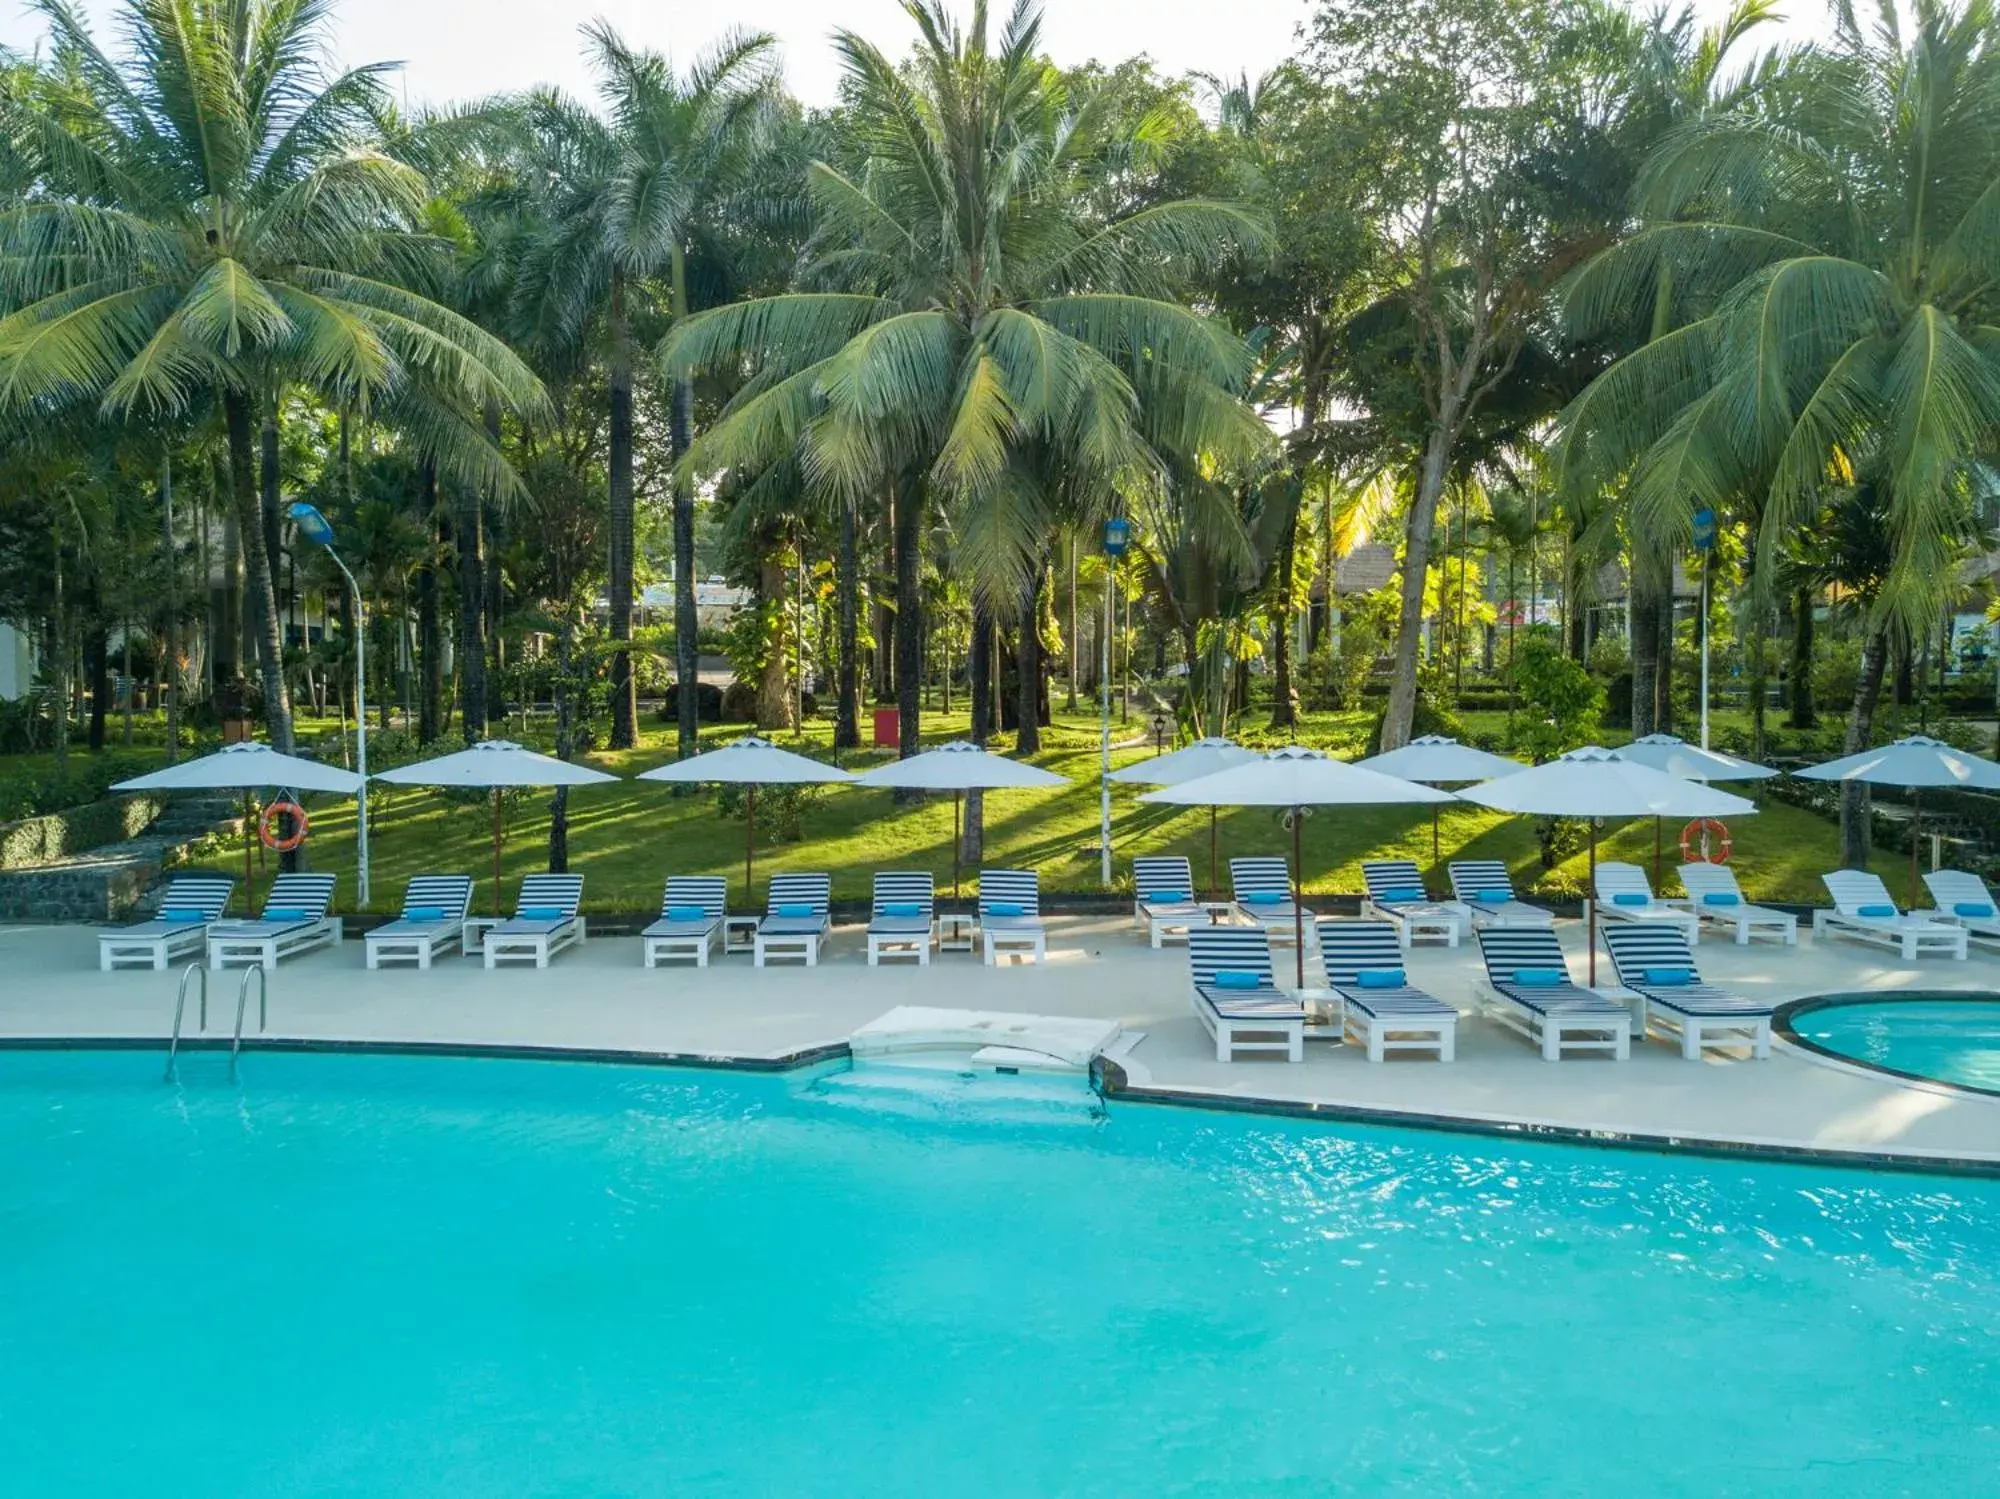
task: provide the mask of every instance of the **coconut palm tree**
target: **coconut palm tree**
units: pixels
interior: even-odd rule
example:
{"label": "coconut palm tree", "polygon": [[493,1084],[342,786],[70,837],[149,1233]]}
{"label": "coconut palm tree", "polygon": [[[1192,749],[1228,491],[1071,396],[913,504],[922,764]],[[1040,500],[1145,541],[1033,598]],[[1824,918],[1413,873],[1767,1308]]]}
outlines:
{"label": "coconut palm tree", "polygon": [[896,557],[895,672],[903,753],[918,749],[923,622],[919,586],[925,518],[939,501],[957,507],[958,554],[993,603],[1013,602],[1042,561],[1054,505],[1039,479],[1055,463],[1105,512],[1122,478],[1158,471],[1161,454],[1206,452],[1229,462],[1262,449],[1268,435],[1240,397],[1249,363],[1243,342],[1225,327],[1172,301],[1180,271],[1257,245],[1264,231],[1254,214],[1225,202],[1181,201],[1102,213],[1126,174],[1156,164],[1164,148],[1160,121],[1123,119],[1109,93],[1077,95],[1041,56],[1039,10],[1022,0],[994,39],[983,0],[962,28],[937,0],[904,0],[919,43],[902,68],[852,31],[835,34],[848,89],[853,168],[815,160],[808,181],[820,227],[805,256],[804,289],[695,314],[665,338],[659,356],[674,376],[705,367],[747,368],[750,380],[686,457],[689,473],[762,468],[798,450],[810,483],[889,510]]}
{"label": "coconut palm tree", "polygon": [[[1960,547],[1973,526],[1976,465],[1989,456],[2000,411],[2000,342],[1991,287],[2000,268],[2000,34],[1990,0],[1915,4],[1906,30],[1897,6],[1885,0],[1870,28],[1847,2],[1835,7],[1831,40],[1772,67],[1734,107],[1699,118],[1664,139],[1639,184],[1644,225],[1585,269],[1568,302],[1576,327],[1603,327],[1668,295],[1688,314],[1674,328],[1616,362],[1575,401],[1565,417],[1565,459],[1601,476],[1627,474],[1628,520],[1637,535],[1686,546],[1695,509],[1742,514],[1759,499],[1757,584],[1768,588],[1779,551],[1829,501],[1863,491],[1880,507],[1893,555],[1864,636],[1864,681],[1848,716],[1848,750],[1866,747],[1891,627],[1922,633],[1936,617]],[[1844,806],[1843,855],[1860,858],[1866,841],[1854,809]]]}
{"label": "coconut palm tree", "polygon": [[[285,383],[305,384],[335,400],[366,409],[419,377],[476,410],[489,398],[524,407],[540,398],[536,379],[503,344],[423,293],[445,250],[415,228],[427,194],[419,174],[374,147],[374,122],[386,106],[377,64],[327,77],[320,68],[328,13],[324,0],[123,0],[124,51],[108,55],[68,0],[36,0],[54,41],[49,68],[0,95],[0,127],[22,199],[0,216],[0,411],[15,421],[89,400],[113,417],[138,412],[179,418],[208,396],[219,394],[270,736],[280,748],[291,748],[291,717],[281,664],[278,614],[254,457],[257,424]],[[505,472],[497,451],[465,454],[468,468]]]}

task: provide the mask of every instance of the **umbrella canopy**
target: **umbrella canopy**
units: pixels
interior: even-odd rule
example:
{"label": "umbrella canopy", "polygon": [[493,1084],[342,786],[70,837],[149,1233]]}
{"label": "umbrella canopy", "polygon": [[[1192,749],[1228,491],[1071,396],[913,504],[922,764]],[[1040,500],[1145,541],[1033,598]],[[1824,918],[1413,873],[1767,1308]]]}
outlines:
{"label": "umbrella canopy", "polygon": [[[1226,738],[1208,737],[1196,741],[1176,751],[1140,761],[1111,773],[1108,779],[1114,782],[1158,786],[1178,784],[1261,758],[1258,752],[1243,747]],[[1216,806],[1210,805],[1211,874],[1209,892],[1213,899],[1219,892],[1219,855]]]}
{"label": "umbrella canopy", "polygon": [[1598,819],[1673,816],[1695,818],[1752,815],[1758,810],[1750,800],[1623,759],[1603,748],[1589,745],[1542,764],[1460,792],[1464,798],[1503,812],[1582,818],[1589,824],[1590,895],[1586,902],[1590,983],[1595,984],[1595,879]]}
{"label": "umbrella canopy", "polygon": [[263,744],[245,742],[226,746],[217,752],[114,784],[111,790],[250,789],[280,787],[293,790],[355,794],[363,784],[362,778],[351,771],[276,751]]}
{"label": "umbrella canopy", "polygon": [[619,780],[616,776],[528,749],[513,741],[487,740],[461,751],[380,772],[371,779],[394,784],[457,788],[492,788],[494,907],[496,916],[501,910],[501,863],[503,828],[500,791],[506,787],[543,787],[594,784]]}
{"label": "umbrella canopy", "polygon": [[1780,774],[1777,770],[1735,756],[1689,744],[1676,736],[1668,734],[1651,734],[1609,752],[1615,757],[1630,763],[1643,765],[1681,779],[1713,782],[1763,779]]}
{"label": "umbrella canopy", "polygon": [[2000,765],[1927,736],[1912,736],[1797,772],[1800,778],[1888,785],[1910,788],[1914,792],[1910,850],[1908,904],[1915,906],[1918,888],[1918,850],[1922,808],[1921,793],[1926,787],[2000,789]]}
{"label": "umbrella canopy", "polygon": [[953,862],[953,897],[957,900],[960,880],[960,823],[963,791],[976,790],[1045,788],[1072,784],[1064,777],[1024,762],[990,752],[969,741],[955,741],[886,764],[856,776],[851,784],[861,787],[936,790],[949,790],[954,793]]}
{"label": "umbrella canopy", "polygon": [[754,863],[754,826],[756,787],[763,785],[845,782],[852,779],[848,771],[781,748],[759,736],[744,736],[721,748],[639,773],[639,780],[674,783],[726,783],[747,785],[745,873],[745,899],[751,901]]}
{"label": "umbrella canopy", "polygon": [[1524,768],[1519,762],[1440,735],[1426,735],[1415,738],[1405,746],[1354,762],[1360,767],[1409,781],[1434,784],[1484,781],[1504,776]]}

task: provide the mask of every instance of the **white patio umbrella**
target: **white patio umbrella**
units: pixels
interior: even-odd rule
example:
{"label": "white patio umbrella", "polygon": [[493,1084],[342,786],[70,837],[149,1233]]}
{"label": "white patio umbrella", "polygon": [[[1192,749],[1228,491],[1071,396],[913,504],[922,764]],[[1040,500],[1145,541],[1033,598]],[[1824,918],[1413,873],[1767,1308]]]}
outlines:
{"label": "white patio umbrella", "polygon": [[1921,818],[1921,791],[1928,787],[1979,789],[2000,789],[2000,764],[1957,749],[1942,741],[1926,736],[1909,736],[1890,743],[1796,772],[1802,778],[1832,781],[1854,781],[1903,787],[1913,791],[1909,886],[1909,902],[1914,906],[1918,887],[1918,846]]}
{"label": "white patio umbrella", "polygon": [[[1114,782],[1155,786],[1175,785],[1261,758],[1259,752],[1245,748],[1226,738],[1208,736],[1178,750],[1134,763],[1111,773],[1109,779]],[[1210,805],[1211,878],[1209,888],[1212,898],[1218,891],[1217,807]]]}
{"label": "white patio umbrella", "polygon": [[993,753],[969,741],[954,741],[887,764],[855,776],[851,784],[860,787],[937,790],[950,790],[954,793],[953,858],[953,900],[958,900],[960,880],[959,832],[964,790],[1038,789],[1072,784],[1067,778],[1028,763]]}
{"label": "white patio umbrella", "polygon": [[1290,745],[1269,752],[1256,760],[1142,795],[1141,801],[1214,806],[1266,806],[1286,808],[1291,812],[1293,905],[1295,913],[1296,975],[1299,988],[1304,988],[1301,828],[1305,808],[1323,805],[1434,803],[1454,801],[1454,794],[1337,760],[1306,746]]}
{"label": "white patio umbrella", "polygon": [[[1410,781],[1434,785],[1473,783],[1497,778],[1524,768],[1520,762],[1463,743],[1447,736],[1427,735],[1417,737],[1403,747],[1357,761],[1358,766]],[[1434,864],[1440,861],[1439,806],[1432,806]]]}
{"label": "white patio umbrella", "polygon": [[721,748],[642,772],[637,780],[686,784],[694,783],[741,784],[747,786],[745,872],[745,900],[751,900],[754,851],[754,819],[758,785],[804,784],[851,781],[850,773],[820,761],[781,748],[764,738],[746,735]]}
{"label": "white patio umbrella", "polygon": [[1597,819],[1648,816],[1720,817],[1755,814],[1754,802],[1620,758],[1600,746],[1586,746],[1550,761],[1460,792],[1465,799],[1505,812],[1586,819],[1588,825],[1590,886],[1586,904],[1590,983],[1595,984]]}
{"label": "white patio umbrella", "polygon": [[[1708,782],[1764,779],[1779,774],[1778,770],[1739,757],[1693,745],[1671,734],[1651,734],[1614,749],[1613,755],[1630,763],[1645,765],[1681,779]],[[1656,887],[1661,881],[1661,838],[1660,819],[1655,817],[1655,842],[1653,877]]]}
{"label": "white patio umbrella", "polygon": [[294,792],[316,791],[355,795],[364,784],[362,777],[352,771],[276,751],[263,743],[241,742],[209,754],[114,784],[110,789],[126,791],[210,789],[242,790],[245,794],[245,838],[244,849],[246,900],[251,892],[254,819],[249,815],[249,793],[267,786]]}
{"label": "white patio umbrella", "polygon": [[378,773],[370,778],[383,783],[451,788],[492,788],[494,912],[501,914],[501,860],[503,836],[500,790],[510,787],[553,787],[604,783],[619,780],[616,776],[525,748],[514,741],[487,740],[460,751]]}

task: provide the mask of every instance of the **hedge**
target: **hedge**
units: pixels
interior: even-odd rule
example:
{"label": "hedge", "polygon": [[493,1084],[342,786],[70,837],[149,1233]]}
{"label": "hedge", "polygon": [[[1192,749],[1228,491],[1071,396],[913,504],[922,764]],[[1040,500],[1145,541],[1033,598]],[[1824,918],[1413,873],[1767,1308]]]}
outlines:
{"label": "hedge", "polygon": [[57,812],[0,824],[0,869],[25,869],[49,864],[71,855],[136,836],[153,823],[167,804],[164,796],[141,793],[98,800]]}

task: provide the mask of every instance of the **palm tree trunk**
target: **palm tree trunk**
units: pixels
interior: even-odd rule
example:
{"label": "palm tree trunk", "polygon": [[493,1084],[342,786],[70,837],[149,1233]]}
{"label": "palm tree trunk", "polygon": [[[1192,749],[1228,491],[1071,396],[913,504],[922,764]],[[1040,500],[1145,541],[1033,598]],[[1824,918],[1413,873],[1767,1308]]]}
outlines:
{"label": "palm tree trunk", "polygon": [[1299,721],[1299,704],[1293,681],[1291,641],[1291,622],[1297,535],[1296,515],[1292,525],[1288,526],[1281,545],[1278,562],[1279,605],[1273,616],[1273,709],[1269,727],[1274,729],[1293,730]]}
{"label": "palm tree trunk", "polygon": [[435,459],[425,458],[420,467],[420,506],[425,545],[415,579],[417,614],[418,692],[418,740],[430,745],[442,733],[442,644],[436,569],[437,477]]}
{"label": "palm tree trunk", "polygon": [[[969,661],[970,735],[972,742],[983,747],[991,734],[994,720],[992,691],[994,626],[990,606],[979,591],[975,591],[972,615]],[[966,794],[958,855],[961,863],[976,867],[983,856],[983,794],[975,790]]]}
{"label": "palm tree trunk", "polygon": [[[101,752],[105,746],[107,712],[111,691],[108,630],[99,617],[92,625],[84,640],[84,658],[85,676],[91,698],[87,732],[87,746],[92,755]],[[92,614],[99,613],[93,588]]]}
{"label": "palm tree trunk", "polygon": [[1031,570],[1022,592],[1017,647],[1017,753],[1035,753],[1040,751],[1039,695],[1042,661],[1040,630],[1040,611],[1044,569],[1038,562]]}
{"label": "palm tree trunk", "polygon": [[[1844,754],[1856,754],[1868,746],[1872,733],[1874,715],[1879,702],[1888,658],[1887,626],[1872,625],[1865,640],[1854,702],[1851,708],[1844,743]],[[1865,782],[1843,782],[1840,809],[1841,860],[1844,868],[1866,868],[1871,840],[1869,792]]]}
{"label": "palm tree trunk", "polygon": [[1383,722],[1380,748],[1384,751],[1402,747],[1410,738],[1417,696],[1417,673],[1426,577],[1437,512],[1462,405],[1452,390],[1447,389],[1431,424],[1414,499],[1406,522],[1400,605],[1391,682]]}
{"label": "palm tree trunk", "polygon": [[286,754],[294,750],[290,702],[283,674],[278,614],[258,484],[254,471],[251,400],[246,394],[231,391],[223,395],[229,466],[238,531],[244,558],[246,623],[255,643],[259,674],[264,696],[266,728],[272,748]]}
{"label": "palm tree trunk", "polygon": [[859,748],[861,742],[858,724],[859,701],[858,660],[859,596],[860,591],[857,520],[852,504],[841,503],[836,570],[837,613],[836,718],[833,743],[835,750]]}
{"label": "palm tree trunk", "polygon": [[[771,640],[767,648],[756,703],[756,726],[761,732],[793,728],[792,715],[793,701],[788,670],[789,655],[784,640]],[[760,565],[757,607],[761,610],[777,609],[785,581],[785,561],[783,552],[768,552]]]}
{"label": "palm tree trunk", "polygon": [[[677,758],[686,758],[697,752],[699,733],[699,624],[696,587],[694,492],[690,480],[676,471],[672,504],[674,563],[674,595]],[[669,405],[669,443],[671,460],[678,465],[692,444],[693,390],[690,378],[674,380]],[[684,247],[677,243],[672,249],[670,284],[673,316],[677,321],[689,313]]]}
{"label": "palm tree trunk", "polygon": [[907,757],[920,751],[920,700],[923,632],[923,610],[920,590],[923,504],[920,479],[906,478],[898,486],[895,497],[894,529],[896,588],[894,632],[894,668],[899,724],[899,757]]}
{"label": "palm tree trunk", "polygon": [[1656,732],[1673,733],[1675,721],[1673,686],[1676,644],[1675,629],[1675,603],[1671,562],[1667,569],[1664,585],[1655,600],[1658,608],[1658,654],[1655,685],[1654,723]]}
{"label": "palm tree trunk", "polygon": [[1657,592],[1654,568],[1638,555],[1635,548],[1628,584],[1629,596],[1629,619],[1632,671],[1630,712],[1633,737],[1640,738],[1655,732],[1659,654]]}
{"label": "palm tree trunk", "polygon": [[502,567],[502,515],[497,502],[487,518],[487,553],[483,603],[485,613],[488,656],[486,667],[487,700],[485,717],[489,726],[500,723],[505,717],[503,640],[501,629],[504,605],[504,581]]}
{"label": "palm tree trunk", "polygon": [[636,693],[629,647],[634,583],[635,518],[633,485],[632,368],[624,279],[614,274],[610,291],[609,429],[607,459],[608,479],[608,593],[609,629],[615,650],[611,660],[611,748],[633,748],[637,738]]}
{"label": "palm tree trunk", "polygon": [[[459,699],[461,735],[466,745],[473,745],[487,737],[488,701],[484,588],[483,498],[474,486],[460,483],[455,492],[455,526],[456,532],[459,636],[456,651],[460,686]],[[489,440],[497,447],[501,438],[499,402],[490,400],[485,403],[484,423]]]}
{"label": "palm tree trunk", "polygon": [[163,555],[167,568],[165,617],[163,623],[163,663],[165,687],[166,742],[166,762],[171,765],[177,760],[182,710],[180,660],[182,651],[181,636],[181,607],[174,522],[171,451],[162,455],[158,481],[161,515]]}

